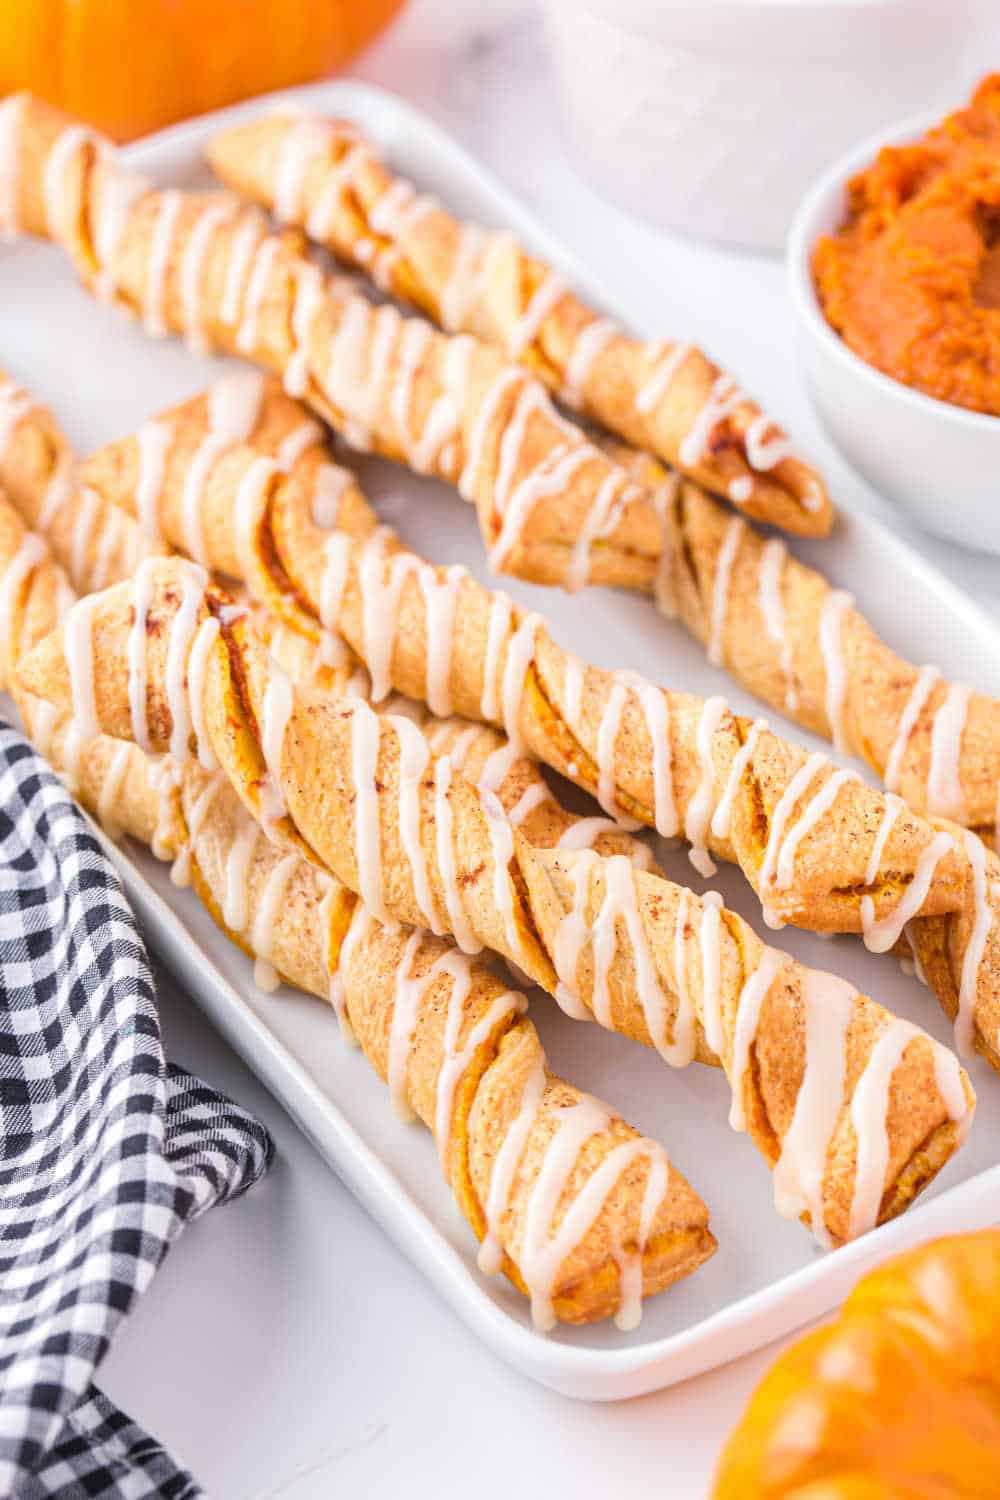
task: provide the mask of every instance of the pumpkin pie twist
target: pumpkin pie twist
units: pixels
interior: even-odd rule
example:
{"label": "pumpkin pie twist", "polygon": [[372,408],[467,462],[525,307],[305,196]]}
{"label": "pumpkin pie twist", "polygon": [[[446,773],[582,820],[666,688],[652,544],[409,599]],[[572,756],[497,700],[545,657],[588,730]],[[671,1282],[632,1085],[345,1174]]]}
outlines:
{"label": "pumpkin pie twist", "polygon": [[511,823],[494,793],[455,775],[448,756],[435,757],[408,720],[378,716],[369,705],[294,686],[270,657],[248,618],[186,560],[146,562],[138,579],[86,600],[19,664],[20,685],[118,738],[147,738],[155,751],[176,743],[182,723],[189,753],[216,757],[241,800],[277,841],[323,867],[360,895],[374,917],[452,934],[465,952],[493,948],[578,1015],[590,1014],[609,1028],[654,1047],[678,1066],[698,1056],[721,1063],[732,1087],[734,1124],[748,1130],[774,1171],[780,1211],[808,1218],[822,1243],[840,1243],[902,1209],[954,1149],[968,1124],[972,1093],[952,1054],[833,976],[809,971],[764,945],[741,919],[619,856],[532,847]]}
{"label": "pumpkin pie twist", "polygon": [[410,302],[450,332],[470,334],[497,345],[533,371],[554,394],[629,442],[650,450],[756,517],[801,534],[824,535],[831,527],[832,509],[821,478],[795,452],[783,433],[716,364],[692,344],[642,343],[585,304],[562,275],[526,252],[511,232],[491,233],[455,219],[443,206],[394,174],[383,164],[372,144],[350,123],[276,111],[221,132],[208,146],[209,161],[224,182],[371,276],[383,290]]}
{"label": "pumpkin pie twist", "polygon": [[[501,1269],[530,1300],[537,1325],[587,1322],[613,1315],[623,1327],[636,1326],[642,1300],[696,1269],[715,1249],[704,1205],[658,1144],[629,1127],[613,1109],[552,1074],[521,995],[507,988],[484,963],[442,938],[379,921],[335,877],[266,838],[220,772],[166,755],[154,759],[132,744],[103,735],[84,735],[72,717],[14,687],[20,711],[31,736],[83,802],[112,832],[129,834],[169,861],[176,884],[191,884],[222,931],[256,960],[255,978],[266,989],[283,979],[333,1004],[347,1033],[355,1037],[390,1090],[399,1115],[420,1118],[434,1134],[446,1180],[481,1244],[480,1265],[490,1273]],[[3,600],[3,676],[55,623],[73,592],[62,571],[9,503],[0,496],[0,588]],[[516,776],[498,794],[517,798]],[[497,738],[475,725],[478,738]]]}
{"label": "pumpkin pie twist", "polygon": [[[115,168],[107,153],[45,105],[22,100],[6,137],[16,165],[15,223],[62,240],[87,285],[141,315],[151,331],[183,330],[194,343],[234,349],[283,372],[286,383],[354,441],[456,482],[475,503],[494,565],[537,581],[578,586],[588,579],[652,591],[753,691],[866,759],[914,804],[986,833],[993,830],[997,808],[997,703],[903,661],[881,643],[844,594],[730,517],[693,484],[640,484],[554,411],[540,386],[489,347],[467,337],[449,340],[388,307],[376,310],[341,281],[324,277],[286,241],[266,234],[263,222],[218,196],[150,192]],[[239,431],[223,410],[217,440]],[[655,465],[641,459],[644,479],[661,478]],[[615,457],[636,460],[634,448]]]}
{"label": "pumpkin pie twist", "polygon": [[[231,447],[191,485],[200,453],[211,447],[210,392],[155,419],[137,437],[101,449],[84,467],[84,478],[102,498],[134,510],[134,494],[142,492],[156,525],[181,543],[195,512],[207,559],[220,571],[249,580],[252,592],[322,657],[333,630],[346,632],[376,675],[378,700],[392,687],[429,699],[440,712],[459,704],[463,713],[505,724],[514,739],[603,798],[606,809],[620,816],[618,740],[632,715],[647,732],[646,744],[631,730],[627,756],[647,755],[651,768],[636,801],[636,781],[626,781],[630,813],[666,832],[728,829],[744,774],[752,808],[758,804],[756,754],[772,743],[760,725],[739,721],[724,756],[727,768],[708,784],[706,756],[715,764],[716,750],[699,736],[710,706],[685,697],[688,749],[675,736],[672,694],[666,722],[659,706],[663,693],[630,674],[593,681],[564,653],[542,676],[533,655],[540,622],[516,613],[505,598],[480,589],[461,568],[435,570],[408,552],[378,522],[349,472],[326,461],[321,441],[304,440],[301,409],[270,380],[261,389],[267,416],[252,433],[254,449]],[[1000,867],[973,836],[951,831],[966,865],[959,911],[940,922],[909,920],[934,881],[949,838],[927,828],[910,885],[880,910],[861,896],[860,926],[871,946],[911,952],[955,1024],[961,1050],[977,1046],[995,1066],[999,1059],[995,1042],[1000,1026]],[[831,797],[843,797],[846,774],[799,753],[784,785],[771,786],[769,809],[782,825],[763,842],[768,903],[774,900],[785,848],[796,851]],[[904,807],[890,796],[867,819],[866,879],[874,877]],[[581,718],[588,681],[599,697],[585,743],[571,725]],[[690,755],[687,802],[677,803],[675,756]],[[837,844],[816,855],[815,868],[829,867],[842,857]],[[798,773],[802,811],[782,799]],[[150,428],[165,435],[152,466],[148,461]],[[278,457],[295,449],[291,477],[278,473]],[[803,764],[812,768],[816,801],[806,801]],[[562,671],[565,704],[552,687]],[[759,769],[766,785],[774,780],[768,764]],[[752,856],[752,844],[744,844],[739,863]],[[711,700],[711,724],[720,700]]]}

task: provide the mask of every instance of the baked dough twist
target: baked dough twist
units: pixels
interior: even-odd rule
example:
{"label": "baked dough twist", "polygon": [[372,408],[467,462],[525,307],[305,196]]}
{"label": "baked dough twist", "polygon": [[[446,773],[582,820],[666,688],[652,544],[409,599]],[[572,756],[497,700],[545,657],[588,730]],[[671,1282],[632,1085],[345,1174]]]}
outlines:
{"label": "baked dough twist", "polygon": [[[144,564],[145,578],[94,597],[20,663],[21,684],[119,737],[147,735],[155,749],[176,742],[179,721],[191,753],[215,755],[246,806],[276,838],[337,875],[379,919],[451,932],[466,952],[486,946],[505,956],[571,1010],[652,1046],[678,1066],[701,1054],[721,1062],[732,1087],[734,1123],[747,1129],[774,1170],[780,1210],[808,1218],[822,1243],[840,1243],[901,1209],[956,1146],[968,1119],[972,1094],[951,1053],[834,977],[809,971],[763,945],[743,920],[655,875],[636,871],[626,858],[532,848],[504,814],[494,795],[454,776],[448,757],[435,758],[407,721],[378,717],[366,702],[339,702],[291,683],[269,657],[245,613],[235,611],[190,563],[172,560]],[[130,643],[145,640],[139,696]]]}
{"label": "baked dough twist", "polygon": [[[623,1328],[637,1324],[642,1300],[695,1270],[716,1249],[704,1204],[659,1146],[627,1125],[614,1110],[552,1074],[521,995],[506,988],[488,968],[441,938],[379,922],[337,879],[265,838],[221,773],[165,755],[155,762],[134,745],[103,735],[88,739],[68,715],[18,690],[17,701],[29,733],[79,798],[114,834],[130,834],[170,861],[176,884],[191,883],[219,926],[256,960],[255,977],[267,989],[281,977],[331,1003],[391,1091],[398,1113],[421,1118],[435,1136],[446,1181],[479,1240],[482,1269],[503,1272],[529,1297],[537,1325],[588,1322],[613,1315]],[[0,682],[9,678],[16,660],[53,627],[73,590],[41,541],[0,494],[0,589],[3,598]],[[516,778],[500,795],[517,795]]]}
{"label": "baked dough twist", "polygon": [[451,333],[468,333],[500,346],[538,375],[552,392],[631,443],[649,449],[755,516],[801,534],[825,535],[834,514],[825,487],[814,469],[796,454],[782,432],[717,365],[691,344],[639,342],[588,307],[559,273],[526,252],[510,232],[490,234],[455,219],[440,205],[391,173],[352,124],[278,110],[220,132],[207,147],[210,163],[226,184],[271,209],[284,222],[301,228],[341,259],[371,274],[381,288],[414,304]]}

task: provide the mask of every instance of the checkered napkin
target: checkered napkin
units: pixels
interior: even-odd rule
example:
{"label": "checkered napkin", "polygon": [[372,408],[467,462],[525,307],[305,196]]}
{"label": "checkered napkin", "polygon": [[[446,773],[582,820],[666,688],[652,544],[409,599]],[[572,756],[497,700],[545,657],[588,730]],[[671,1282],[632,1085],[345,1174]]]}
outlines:
{"label": "checkered napkin", "polygon": [[164,1060],[151,975],[143,945],[117,876],[60,782],[20,735],[0,723],[0,1496],[34,1500],[49,1496],[188,1497],[201,1493],[194,1479],[91,1384],[92,1376],[114,1333],[184,1225],[209,1207],[245,1191],[267,1168],[272,1146],[264,1129],[227,1099]]}

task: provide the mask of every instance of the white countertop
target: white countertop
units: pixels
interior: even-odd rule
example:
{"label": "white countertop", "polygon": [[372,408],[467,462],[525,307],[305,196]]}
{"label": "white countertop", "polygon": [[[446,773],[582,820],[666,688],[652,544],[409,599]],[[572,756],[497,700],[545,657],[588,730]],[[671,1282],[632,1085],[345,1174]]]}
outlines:
{"label": "white countertop", "polygon": [[[497,1500],[515,1487],[530,1500],[546,1492],[573,1496],[702,1497],[720,1444],[774,1351],[766,1351],[670,1391],[617,1406],[582,1405],[552,1394],[507,1370],[475,1340],[387,1240],[187,999],[165,980],[160,994],[169,1052],[254,1110],[273,1132],[278,1154],[270,1177],[239,1203],[210,1213],[184,1234],[116,1343],[100,1375],[105,1389],[191,1467],[216,1500],[318,1500],[340,1489],[372,1499],[404,1492],[415,1500],[462,1495]],[[695,336],[729,365],[820,461],[840,502],[887,513],[837,458],[819,432],[795,374],[780,264],[668,240],[633,225],[592,197],[568,163],[547,78],[541,29],[531,0],[480,0],[471,19],[457,20],[450,0],[413,0],[402,21],[355,69],[359,76],[400,92],[463,140],[587,258],[625,306],[662,305],[662,332]],[[1000,604],[1000,563],[927,540],[916,544],[983,603]]]}

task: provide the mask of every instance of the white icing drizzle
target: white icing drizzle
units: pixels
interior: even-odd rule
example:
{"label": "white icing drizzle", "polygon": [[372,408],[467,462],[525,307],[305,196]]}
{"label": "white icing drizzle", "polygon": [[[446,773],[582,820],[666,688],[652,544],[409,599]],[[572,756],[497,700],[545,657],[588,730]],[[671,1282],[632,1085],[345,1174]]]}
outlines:
{"label": "white icing drizzle", "polygon": [[323,189],[310,211],[306,224],[307,235],[318,242],[324,242],[330,235],[335,215],[341,199],[358,171],[370,158],[370,154],[364,144],[355,144],[349,148],[341,160],[331,167],[325,178]]}
{"label": "white icing drizzle", "polygon": [[830,974],[806,969],[802,971],[802,993],[805,1010],[805,1066],[793,1114],[774,1173],[774,1190],[776,1210],[785,1217],[796,1217],[808,1211],[813,1233],[821,1245],[829,1248],[832,1242],[824,1220],[823,1189],[826,1159],[842,1107],[846,1072],[846,1037],[857,999],[857,991],[846,982]]}
{"label": "white icing drizzle", "polygon": [[553,1229],[555,1213],[584,1145],[591,1136],[607,1128],[611,1118],[605,1106],[591,1097],[583,1094],[576,1104],[554,1111],[559,1120],[558,1128],[548,1146],[527,1205],[519,1266],[530,1295],[533,1322],[542,1331],[549,1331],[556,1322],[553,1301],[556,1276],[565,1259],[582,1243],[623,1171],[640,1154],[651,1149],[641,1138],[615,1147],[595,1169],[565,1211],[558,1230]]}
{"label": "white icing drizzle", "polygon": [[97,715],[94,674],[93,620],[98,601],[96,596],[88,596],[77,601],[67,614],[63,629],[63,644],[70,680],[73,726],[80,743],[84,744],[96,738],[101,731]]}
{"label": "white icing drizzle", "polygon": [[501,652],[510,632],[513,608],[511,598],[500,590],[492,593],[489,616],[480,708],[483,719],[490,723],[498,723],[500,713],[497,692],[497,677]]}
{"label": "white icing drizzle", "polygon": [[[488,560],[491,570],[500,571],[514,549],[534,509],[547,497],[558,494],[566,488],[575,474],[596,456],[596,451],[587,443],[566,451],[560,446],[553,449],[514,489],[502,511],[502,520],[499,532],[489,552]],[[500,487],[498,482],[496,498],[499,502]]]}
{"label": "white icing drizzle", "polygon": [[484,231],[476,225],[462,224],[458,230],[455,253],[450,269],[439,299],[439,309],[442,326],[449,332],[457,332],[464,327],[476,281],[473,272],[482,254],[486,238]]}
{"label": "white icing drizzle", "polygon": [[410,1051],[419,1013],[421,996],[431,976],[415,976],[412,971],[413,962],[421,940],[421,932],[417,929],[410,933],[399,961],[396,967],[391,1022],[388,1042],[387,1079],[392,1105],[397,1118],[409,1122],[415,1117],[407,1096],[407,1075]]}
{"label": "white icing drizzle", "polygon": [[96,806],[97,819],[107,835],[114,841],[121,837],[122,827],[115,814],[120,807],[121,795],[131,755],[132,747],[127,743],[122,743],[117,748],[104,773]]}
{"label": "white icing drizzle", "polygon": [[33,570],[47,560],[49,554],[45,542],[35,533],[27,532],[0,578],[0,682],[11,666],[11,631],[13,623],[13,612],[23,587]]}
{"label": "white icing drizzle", "polygon": [[764,909],[765,920],[770,927],[783,925],[780,919],[769,913],[766,897],[769,891],[776,888],[776,871],[788,820],[794,808],[817,776],[830,765],[828,758],[820,752],[813,752],[793,776],[786,787],[773,812],[764,857],[759,874],[759,893]]}
{"label": "white icing drizzle", "polygon": [[480,951],[481,947],[469,925],[458,884],[454,845],[453,815],[449,795],[452,778],[452,763],[446,755],[435,760],[435,822],[437,862],[444,889],[445,905],[449,920],[448,927],[463,952],[473,954]]}
{"label": "white icing drizzle", "polygon": [[677,1011],[674,1024],[674,1046],[679,1059],[679,1065],[684,1065],[683,1060],[692,1061],[695,1054],[697,1038],[697,1021],[696,1008],[687,980],[686,933],[692,896],[685,888],[679,888],[679,899],[675,920],[673,949],[674,985],[677,1001]]}
{"label": "white icing drizzle", "polygon": [[595,362],[601,352],[618,332],[616,325],[609,319],[599,318],[585,325],[577,335],[566,362],[562,397],[566,404],[577,410],[583,409],[586,403],[586,387]]}
{"label": "white icing drizzle", "polygon": [[721,373],[714,382],[707,399],[679,447],[680,462],[687,467],[694,467],[702,460],[717,427],[736,410],[744,398],[732,377]]}
{"label": "white icing drizzle", "polygon": [[188,758],[191,727],[186,677],[189,649],[198,625],[198,617],[204,598],[208,580],[205,570],[196,564],[177,564],[182,578],[182,602],[171,624],[166,663],[166,694],[172,724],[168,750],[175,761],[182,762]]}
{"label": "white icing drizzle", "polygon": [[724,659],[724,636],[732,571],[746,528],[744,522],[737,516],[733,516],[728,523],[717,558],[713,585],[708,652],[709,661],[716,665],[721,665]]}
{"label": "white icing drizzle", "polygon": [[278,468],[285,472],[291,471],[305,453],[323,441],[323,432],[319,423],[307,419],[291,430],[279,445],[275,457]]}
{"label": "white icing drizzle", "polygon": [[920,671],[900,717],[896,736],[887,760],[883,780],[888,791],[899,791],[903,759],[916,724],[940,675],[939,670],[933,666],[925,666]]}
{"label": "white icing drizzle", "polygon": [[624,475],[613,469],[599,486],[594,498],[579,528],[571,550],[563,584],[568,592],[578,592],[589,580],[592,563],[592,549],[595,541],[612,533],[617,522],[626,499],[633,490]]}
{"label": "white icing drizzle", "polygon": [[721,914],[722,900],[718,893],[713,891],[706,894],[702,901],[701,919],[699,925],[699,941],[702,981],[702,1023],[707,1044],[720,1060],[724,1057],[724,1040],[721,1007]]}
{"label": "white icing drizzle", "polygon": [[309,117],[291,123],[283,134],[276,164],[273,191],[273,212],[280,223],[291,224],[300,223],[303,216],[305,179],[311,163],[318,156],[327,152],[333,141],[333,132],[325,122]]}
{"label": "white icing drizzle", "polygon": [[889,1159],[888,1116],[892,1078],[910,1042],[921,1035],[908,1021],[894,1018],[876,1042],[853,1092],[850,1115],[856,1136],[856,1163],[854,1184],[848,1223],[848,1235],[852,1239],[874,1228],[878,1219]]}
{"label": "white icing drizzle", "polygon": [[218,765],[211,743],[205,720],[206,674],[209,655],[220,633],[220,621],[213,616],[208,616],[200,625],[191,648],[188,664],[190,710],[198,761],[205,771],[214,771]]}
{"label": "white icing drizzle", "polygon": [[672,838],[677,835],[680,825],[673,784],[669,701],[666,693],[637,674],[626,672],[617,675],[635,693],[643,713],[649,738],[654,789],[654,826],[662,838]]}
{"label": "white icing drizzle", "polygon": [[833,743],[838,752],[849,753],[852,747],[845,725],[844,711],[848,681],[848,675],[842,640],[843,619],[847,610],[853,607],[855,598],[844,590],[832,589],[826,596],[819,619],[818,636],[825,677],[825,711]]}
{"label": "white icing drizzle", "polygon": [[246,578],[252,578],[257,569],[256,537],[267,508],[267,498],[270,485],[279,470],[279,464],[267,457],[261,456],[252,460],[240,479],[232,504],[233,524],[237,549]]}
{"label": "white icing drizzle", "polygon": [[227,326],[235,326],[239,320],[244,287],[256,250],[265,233],[264,220],[255,210],[244,216],[234,234],[230,248],[220,308],[220,321]]}
{"label": "white icing drizzle", "polygon": [[203,208],[191,229],[180,264],[180,288],[183,330],[188,347],[194,352],[203,353],[209,349],[210,343],[205,326],[202,296],[202,281],[208,254],[214,236],[223,225],[233,219],[237,211],[237,203],[231,202],[209,203]]}
{"label": "white icing drizzle", "polygon": [[167,459],[174,431],[167,422],[152,420],[141,425],[137,436],[138,456],[138,475],[134,495],[137,521],[141,537],[153,546],[160,546],[163,541],[159,515]]}
{"label": "white icing drizzle", "polygon": [[508,353],[517,360],[536,341],[545,320],[569,290],[564,278],[559,274],[549,271],[532,294],[522,313],[510,327],[507,339]]}
{"label": "white icing drizzle", "polygon": [[699,719],[696,734],[696,742],[701,769],[699,784],[688,805],[684,826],[684,835],[690,845],[689,858],[695,869],[705,878],[715,875],[717,868],[706,847],[706,837],[714,810],[715,772],[712,751],[713,741],[723,717],[728,711],[728,705],[722,696],[713,696],[706,700]]}
{"label": "white icing drizzle", "polygon": [[98,497],[97,518],[100,522],[97,535],[93,567],[84,581],[84,587],[97,592],[106,586],[110,577],[117,577],[122,570],[114,565],[125,534],[126,524],[126,513],[116,506],[106,506]]}
{"label": "white icing drizzle", "polygon": [[495,792],[480,785],[479,792],[480,804],[486,823],[490,841],[494,867],[493,878],[493,891],[495,904],[503,922],[508,958],[518,959],[523,953],[523,944],[516,920],[514,882],[509,868],[515,857],[514,837],[511,825]]}
{"label": "white icing drizzle", "polygon": [[280,977],[272,962],[277,918],[285,899],[289,883],[299,864],[299,856],[290,852],[274,864],[264,885],[254,919],[250,936],[250,945],[255,957],[253,975],[256,986],[267,993],[275,990],[280,983]]}
{"label": "white icing drizzle", "polygon": [[754,481],[746,475],[740,475],[731,480],[727,487],[727,496],[734,504],[745,505],[753,498],[754,490]]}
{"label": "white icing drizzle", "polygon": [[343,468],[331,463],[323,463],[314,471],[311,517],[313,524],[323,530],[332,530],[337,524],[341,499],[354,483],[353,475]]}
{"label": "white icing drizzle", "polygon": [[80,777],[80,762],[84,747],[94,736],[85,737],[75,719],[71,719],[68,723],[62,746],[62,779],[71,793],[75,793],[79,787]]}
{"label": "white icing drizzle", "polygon": [[844,784],[860,780],[854,771],[841,769],[834,772],[821,788],[805,805],[799,817],[785,835],[779,846],[772,885],[778,891],[789,889],[794,879],[794,867],[799,845],[832,808]]}
{"label": "white icing drizzle", "polygon": [[934,717],[931,736],[931,755],[927,783],[927,805],[929,813],[963,823],[968,822],[968,811],[960,774],[961,743],[968,717],[972,689],[962,684],[952,684]]}
{"label": "white icing drizzle", "polygon": [[985,847],[974,834],[964,831],[963,843],[972,871],[972,887],[975,917],[972,931],[966,944],[961,971],[958,1009],[955,1020],[955,1045],[961,1056],[970,1056],[973,1050],[978,979],[993,921],[993,913],[987,896],[987,859]]}
{"label": "white icing drizzle", "polygon": [[595,855],[588,849],[570,864],[567,874],[574,894],[570,910],[564,913],[557,927],[553,947],[553,963],[557,978],[555,998],[560,1007],[572,1020],[588,1020],[591,1013],[578,996],[577,973],[581,953],[589,931],[585,915],[590,883],[595,863]]}
{"label": "white icing drizzle", "polygon": [[513,756],[522,753],[523,743],[520,731],[520,712],[527,675],[535,659],[538,630],[544,626],[543,618],[535,612],[525,615],[508,641],[501,690],[501,707],[504,727]]}
{"label": "white icing drizzle", "polygon": [[[428,324],[423,319],[406,319],[398,342],[397,367],[389,398],[389,409],[403,452],[409,456],[413,439],[411,431],[415,381],[425,355],[432,345],[434,336]],[[379,390],[379,383],[372,381],[373,390]]]}
{"label": "white icing drizzle", "polygon": [[239,821],[239,829],[229,848],[225,866],[225,884],[222,912],[224,924],[234,933],[241,933],[245,930],[249,916],[249,875],[251,860],[261,831],[253,819],[241,814]]}
{"label": "white icing drizzle", "polygon": [[744,444],[747,461],[751,468],[759,472],[769,471],[786,459],[794,456],[793,447],[784,434],[777,429],[768,437],[768,430],[775,426],[766,414],[760,414],[749,423],[744,436]]}
{"label": "white icing drizzle", "polygon": [[132,740],[147,754],[152,752],[148,720],[146,652],[147,616],[152,591],[154,560],[148,559],[141,562],[135,574],[133,598],[133,620],[127,641],[128,691]]}
{"label": "white icing drizzle", "polygon": [[906,804],[898,797],[891,793],[887,793],[885,799],[885,809],[874,839],[864,877],[865,885],[873,885],[877,879],[885,846],[892,829]]}
{"label": "white icing drizzle", "polygon": [[243,313],[235,338],[236,347],[241,353],[254,356],[257,344],[260,314],[274,264],[280,248],[280,242],[276,237],[269,236],[262,239],[254,252],[243,303]]}
{"label": "white icing drizzle", "polygon": [[729,1122],[732,1129],[741,1132],[746,1130],[746,1115],[744,1094],[745,1080],[765,998],[782,970],[790,961],[787,955],[775,949],[765,947],[758,965],[748,977],[741,990],[737,1003],[734,1028],[733,1053],[730,1075],[732,1095]]}
{"label": "white icing drizzle", "polygon": [[358,585],[362,602],[363,615],[362,628],[364,648],[362,653],[370,674],[372,701],[378,703],[388,695],[392,686],[391,670],[400,595],[408,574],[419,570],[420,564],[411,553],[399,553],[389,559],[387,568],[386,543],[391,533],[387,527],[378,527],[364,543],[358,562]]}
{"label": "white icing drizzle", "polygon": [[100,176],[100,187],[93,236],[94,250],[99,269],[95,278],[94,291],[99,300],[109,302],[113,299],[117,286],[114,262],[124,237],[132,209],[138,199],[146,195],[150,190],[148,181],[139,175],[110,168],[106,151],[101,151],[106,170]]}
{"label": "white icing drizzle", "polygon": [[729,837],[735,797],[761,734],[769,729],[766,719],[757,719],[752,724],[746,739],[734,756],[724,792],[712,815],[710,829],[714,837],[724,841]]}
{"label": "white icing drizzle", "polygon": [[75,467],[72,457],[68,452],[61,452],[58,458],[53,472],[45,488],[39,509],[36,523],[39,531],[46,532],[73,492]]}
{"label": "white icing drizzle", "polygon": [[269,838],[275,839],[277,835],[276,824],[288,813],[281,782],[281,765],[284,741],[294,705],[294,692],[291,680],[288,675],[273,657],[268,658],[268,676],[262,704],[261,749],[267,773],[259,789],[259,814],[262,825]]}
{"label": "white icing drizzle", "polygon": [[48,238],[58,241],[61,237],[63,212],[66,205],[67,176],[74,160],[92,139],[91,132],[83,125],[72,125],[65,128],[56,139],[49,152],[45,165],[43,177],[43,194]]}
{"label": "white icing drizzle", "polygon": [[475,346],[474,340],[466,336],[450,339],[444,358],[444,390],[431,407],[421,434],[415,438],[410,451],[410,461],[416,472],[427,473],[432,471],[436,457],[440,453],[440,468],[447,470],[443,449],[459,433],[470,362]]}
{"label": "white icing drizzle", "polygon": [[192,456],[184,481],[181,497],[181,522],[185,551],[204,566],[207,561],[203,534],[202,513],[203,491],[213,466],[229,446],[250,440],[258,421],[264,390],[264,377],[257,372],[241,371],[226,376],[213,384],[207,395],[207,431]]}
{"label": "white icing drizzle", "polygon": [[[551,799],[551,792],[541,780],[527,787],[518,800],[506,815],[512,826],[519,828],[538,807]],[[557,847],[568,847],[561,843],[557,841]],[[603,823],[607,820],[598,820]]]}
{"label": "white icing drizzle", "polygon": [[25,110],[29,95],[22,93],[13,93],[0,103],[0,238],[10,241],[20,234],[22,227],[19,204],[21,183],[19,140]]}
{"label": "white icing drizzle", "polygon": [[874,900],[867,894],[861,900],[861,913],[863,940],[868,950],[879,954],[889,951],[899,939],[907,922],[921,911],[928,894],[935,871],[942,858],[955,849],[954,841],[950,835],[942,831],[922,850],[910,881],[896,905],[884,917],[876,918]]}
{"label": "white icing drizzle", "polygon": [[679,370],[693,351],[690,344],[670,345],[664,344],[658,351],[650,376],[637,392],[635,403],[637,411],[643,415],[649,414],[662,402]]}
{"label": "white icing drizzle", "polygon": [[483,1274],[496,1274],[502,1267],[503,1253],[501,1237],[503,1220],[508,1210],[518,1166],[538,1117],[546,1087],[547,1081],[543,1060],[539,1058],[525,1081],[519,1108],[493,1161],[484,1213],[487,1228],[478,1253],[477,1262]]}
{"label": "white icing drizzle", "polygon": [[287,361],[283,377],[284,390],[290,395],[299,399],[307,393],[309,372],[309,338],[312,326],[324,302],[325,290],[322,276],[318,268],[308,263],[304,263],[296,268],[296,290],[291,319],[291,328],[294,347]]}
{"label": "white icing drizzle", "polygon": [[430,748],[423,734],[411,720],[402,715],[389,715],[388,720],[395,728],[399,742],[399,783],[398,804],[399,834],[404,855],[410,868],[415,899],[423,924],[439,935],[444,931],[438,922],[421,835],[421,782],[430,762]]}
{"label": "white icing drizzle", "polygon": [[444,974],[450,977],[451,983],[444,1032],[444,1056],[436,1083],[434,1132],[442,1168],[447,1172],[455,1092],[459,1082],[480,1047],[487,1042],[500,1022],[512,1013],[523,1014],[527,1007],[526,999],[516,992],[506,991],[496,997],[469,1033],[464,1046],[460,1051],[458,1045],[466,1000],[471,989],[473,975],[468,957],[452,950],[436,962],[431,972],[434,976]]}
{"label": "white icing drizzle", "polygon": [[153,337],[164,337],[168,331],[166,316],[166,286],[172,245],[183,203],[183,196],[178,190],[168,189],[160,195],[150,248],[142,311],[143,327]]}
{"label": "white icing drizzle", "polygon": [[[509,391],[515,387],[534,388],[534,383],[525,371],[515,366],[505,368],[490,387],[482,403],[471,432],[465,456],[465,462],[458,480],[457,486],[462,497],[470,502],[476,499],[476,478],[483,459],[485,446],[504,399]],[[508,424],[505,434],[509,432],[512,424]]]}
{"label": "white icing drizzle", "polygon": [[450,682],[458,591],[467,573],[463,566],[455,564],[444,569],[441,577],[434,568],[421,568],[417,575],[424,601],[427,657],[425,699],[432,713],[444,719],[453,712]]}
{"label": "white icing drizzle", "polygon": [[768,637],[779,647],[780,668],[785,681],[785,708],[793,713],[798,705],[798,693],[795,685],[793,648],[787,632],[785,611],[781,593],[781,575],[787,556],[787,547],[779,539],[771,539],[765,543],[760,555],[758,603]]}
{"label": "white icing drizzle", "polygon": [[342,605],[344,592],[348,578],[351,554],[351,540],[345,533],[335,532],[326,539],[324,550],[324,568],[321,580],[319,608],[321,626],[330,634],[336,634],[339,627],[339,616]]}
{"label": "white icing drizzle", "polygon": [[612,1027],[612,1006],[608,978],[618,948],[617,921],[622,921],[628,938],[635,977],[635,988],[651,1044],[671,1066],[686,1066],[691,1060],[688,1047],[689,1037],[684,1035],[668,1037],[669,1009],[651,953],[638,905],[634,869],[626,856],[612,856],[603,863],[604,899],[593,926],[591,937],[594,967],[593,992],[593,1012],[599,1023]]}

